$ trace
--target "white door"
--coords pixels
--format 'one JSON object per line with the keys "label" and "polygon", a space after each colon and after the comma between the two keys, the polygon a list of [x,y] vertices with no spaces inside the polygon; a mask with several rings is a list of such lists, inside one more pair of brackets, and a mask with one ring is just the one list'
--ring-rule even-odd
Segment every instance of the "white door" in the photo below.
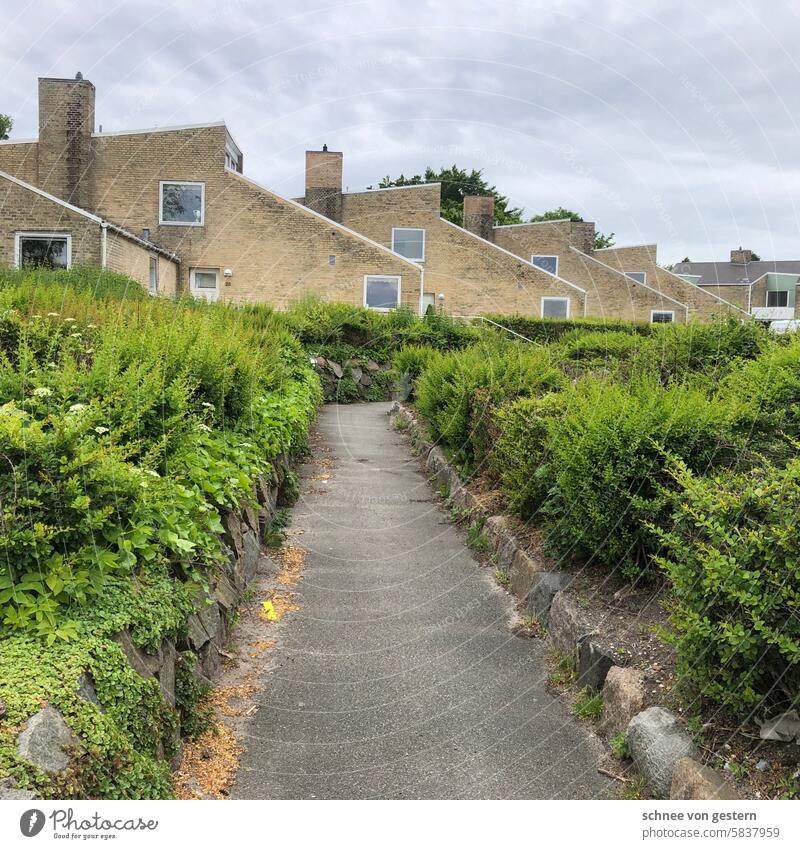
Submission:
{"label": "white door", "polygon": [[423,293],[422,300],[422,314],[424,315],[427,311],[428,306],[432,306],[435,310],[435,293]]}
{"label": "white door", "polygon": [[197,269],[192,269],[190,275],[190,281],[191,293],[196,297],[201,297],[211,301],[217,301],[219,294],[219,269]]}

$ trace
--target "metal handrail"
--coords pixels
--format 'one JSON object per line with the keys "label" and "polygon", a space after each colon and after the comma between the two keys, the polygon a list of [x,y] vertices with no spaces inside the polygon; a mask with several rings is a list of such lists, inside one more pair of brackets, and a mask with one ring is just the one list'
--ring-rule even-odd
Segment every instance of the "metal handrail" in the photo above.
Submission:
{"label": "metal handrail", "polygon": [[475,316],[462,316],[465,318],[472,320],[479,319],[509,333],[510,334],[531,344],[537,344],[535,341],[517,332],[512,329],[493,320],[481,315]]}

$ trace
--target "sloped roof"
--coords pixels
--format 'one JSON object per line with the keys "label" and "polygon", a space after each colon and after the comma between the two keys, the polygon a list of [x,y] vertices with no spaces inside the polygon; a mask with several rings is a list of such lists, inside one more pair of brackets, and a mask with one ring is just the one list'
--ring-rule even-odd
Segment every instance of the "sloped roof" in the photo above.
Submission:
{"label": "sloped roof", "polygon": [[682,262],[675,264],[673,274],[699,275],[701,279],[697,285],[747,285],[761,278],[764,274],[772,272],[800,274],[800,260],[786,260],[782,261],[753,261],[746,264],[736,264],[729,262]]}

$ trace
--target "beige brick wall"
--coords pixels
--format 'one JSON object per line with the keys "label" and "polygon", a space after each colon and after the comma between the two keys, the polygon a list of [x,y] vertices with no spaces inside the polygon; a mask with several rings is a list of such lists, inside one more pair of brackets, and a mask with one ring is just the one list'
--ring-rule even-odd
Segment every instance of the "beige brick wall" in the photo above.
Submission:
{"label": "beige brick wall", "polygon": [[149,289],[150,257],[155,256],[158,262],[158,293],[165,296],[175,295],[178,264],[163,255],[151,252],[148,248],[110,229],[107,236],[107,266],[109,270],[128,275],[139,282],[145,289]]}
{"label": "beige brick wall", "polygon": [[[329,300],[340,300],[362,305],[365,274],[400,275],[402,302],[418,308],[420,270],[364,240],[224,168],[225,128],[217,126],[189,130],[96,137],[93,178],[93,203],[99,214],[137,234],[145,227],[150,229],[150,240],[180,256],[179,288],[188,292],[191,268],[219,269],[222,298],[233,301],[263,301],[282,308],[308,292]],[[205,223],[202,227],[159,225],[159,180],[199,181],[205,183]],[[226,267],[234,273],[228,279],[221,275]]]}
{"label": "beige brick wall", "polygon": [[19,142],[7,141],[0,143],[0,170],[34,185],[38,185],[38,172],[37,168],[38,158],[38,142]]}
{"label": "beige brick wall", "polygon": [[15,265],[15,233],[20,232],[45,232],[71,235],[71,257],[73,266],[86,265],[101,266],[101,228],[99,224],[9,180],[0,178],[0,262],[11,266]]}
{"label": "beige brick wall", "polygon": [[583,294],[575,288],[539,270],[440,218],[440,186],[424,186],[349,193],[343,196],[343,224],[388,247],[392,245],[392,227],[421,227],[425,229],[425,292],[436,296],[436,302],[454,315],[475,315],[490,312],[515,313],[538,316],[541,308],[541,298],[547,296],[570,298],[570,316],[578,316],[583,314]]}
{"label": "beige brick wall", "polygon": [[649,322],[652,310],[672,310],[677,324],[686,321],[686,310],[683,304],[667,298],[648,288],[639,285],[614,269],[573,247],[575,240],[582,244],[588,231],[583,222],[542,222],[527,225],[495,228],[495,243],[528,260],[533,255],[555,255],[559,257],[558,274],[587,291],[586,315],[596,317],[612,317]]}
{"label": "beige brick wall", "polygon": [[680,278],[657,264],[657,245],[646,245],[603,249],[593,253],[596,258],[620,271],[645,271],[646,281],[649,286],[686,304],[689,308],[690,319],[708,320],[716,316],[734,313],[740,315],[731,302],[715,292],[708,292]]}

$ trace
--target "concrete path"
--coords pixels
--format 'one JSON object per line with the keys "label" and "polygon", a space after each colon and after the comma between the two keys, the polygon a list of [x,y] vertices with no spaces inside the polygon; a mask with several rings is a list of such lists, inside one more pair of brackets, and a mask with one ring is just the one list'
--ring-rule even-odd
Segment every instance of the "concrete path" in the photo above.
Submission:
{"label": "concrete path", "polygon": [[[545,649],[541,641],[513,637],[507,625],[514,611],[510,598],[466,547],[464,533],[452,525],[400,435],[390,427],[387,404],[326,405],[317,424],[321,443],[337,464],[330,470],[306,465],[301,498],[293,513],[292,526],[306,531],[296,541],[308,550],[303,581],[298,585],[300,609],[283,620],[274,669],[265,674],[259,709],[250,723],[233,798],[593,798],[613,795],[616,789],[596,770],[602,753],[599,744],[546,688]],[[332,475],[326,483],[309,479],[323,470]]]}

